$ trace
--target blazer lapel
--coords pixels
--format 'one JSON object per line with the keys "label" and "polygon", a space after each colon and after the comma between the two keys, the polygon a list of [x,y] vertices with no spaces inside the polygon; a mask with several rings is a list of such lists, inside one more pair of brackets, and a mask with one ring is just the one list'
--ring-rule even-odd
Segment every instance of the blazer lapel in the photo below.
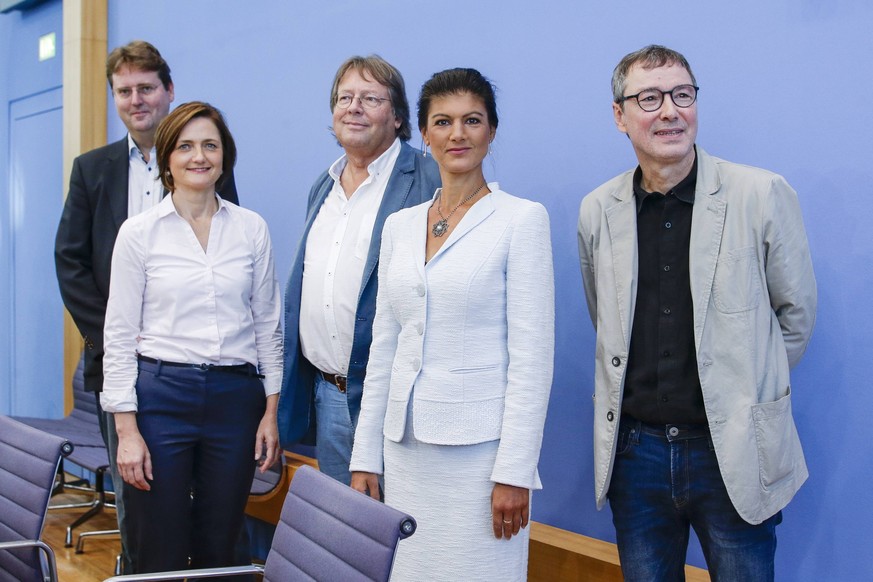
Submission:
{"label": "blazer lapel", "polygon": [[401,142],[401,149],[385,189],[384,195],[374,223],[372,236],[367,258],[362,277],[361,290],[366,287],[370,278],[376,271],[381,245],[381,233],[386,219],[390,215],[407,206],[407,199],[413,183],[414,175],[414,152],[408,144]]}
{"label": "blazer lapel", "polygon": [[129,170],[129,153],[127,135],[121,140],[116,143],[105,160],[104,185],[111,209],[116,231],[120,229],[121,225],[128,217],[128,192]]}
{"label": "blazer lapel", "polygon": [[631,192],[629,196],[607,209],[605,213],[608,227],[615,285],[615,291],[623,336],[625,341],[624,345],[629,346],[632,320],[635,303],[638,266],[636,221],[636,204],[632,193],[632,188],[629,184],[622,192]]}
{"label": "blazer lapel", "polygon": [[413,230],[411,237],[413,244],[412,254],[414,263],[419,274],[424,281],[425,277],[425,262],[427,238],[428,229],[427,218],[429,207],[428,205],[424,205],[417,209],[413,220],[408,223]]}
{"label": "blazer lapel", "polygon": [[495,209],[494,202],[494,197],[496,193],[492,192],[491,194],[485,196],[473,205],[465,214],[460,221],[450,233],[448,238],[445,242],[429,261],[431,264],[448,251],[449,248],[455,244],[480,223],[493,213]]}
{"label": "blazer lapel", "polygon": [[689,273],[694,312],[694,329],[696,345],[700,345],[711,294],[724,228],[727,204],[721,191],[721,183],[717,168],[711,157],[698,147],[698,173],[693,212],[689,254]]}

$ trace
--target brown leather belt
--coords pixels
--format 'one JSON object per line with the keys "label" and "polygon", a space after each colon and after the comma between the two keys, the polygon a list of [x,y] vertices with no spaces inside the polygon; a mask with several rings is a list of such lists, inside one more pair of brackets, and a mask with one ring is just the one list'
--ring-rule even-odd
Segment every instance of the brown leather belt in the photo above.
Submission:
{"label": "brown leather belt", "polygon": [[331,374],[323,372],[320,372],[323,378],[328,382],[336,386],[340,393],[346,393],[347,389],[347,377],[339,375]]}

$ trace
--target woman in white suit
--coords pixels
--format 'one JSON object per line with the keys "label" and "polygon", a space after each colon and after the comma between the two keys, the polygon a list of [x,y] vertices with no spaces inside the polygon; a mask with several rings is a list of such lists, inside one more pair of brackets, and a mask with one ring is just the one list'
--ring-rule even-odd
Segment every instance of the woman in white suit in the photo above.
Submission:
{"label": "woman in white suit", "polygon": [[419,525],[416,535],[399,545],[392,578],[396,580],[525,580],[527,572],[528,523],[531,491],[541,487],[537,468],[553,368],[554,330],[554,284],[548,215],[542,205],[512,196],[484,179],[482,164],[499,125],[491,82],[474,69],[452,69],[435,74],[421,89],[418,118],[422,136],[439,165],[442,182],[432,201],[394,214],[385,222],[379,265],[380,286],[362,406],[351,463],[353,488],[379,498],[379,475],[384,475],[385,502],[415,516]]}

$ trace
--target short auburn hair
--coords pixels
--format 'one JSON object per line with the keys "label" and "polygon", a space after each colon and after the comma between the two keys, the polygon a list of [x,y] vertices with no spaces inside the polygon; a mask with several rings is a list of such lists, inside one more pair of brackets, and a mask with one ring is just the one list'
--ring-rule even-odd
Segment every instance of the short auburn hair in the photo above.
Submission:
{"label": "short auburn hair", "polygon": [[174,181],[169,169],[170,157],[184,128],[195,118],[206,118],[212,121],[218,130],[221,138],[223,162],[222,173],[216,183],[216,190],[220,191],[223,184],[236,162],[237,152],[234,140],[222,114],[217,108],[205,102],[195,101],[181,104],[161,121],[156,131],[155,138],[156,157],[163,186],[170,192],[174,191]]}

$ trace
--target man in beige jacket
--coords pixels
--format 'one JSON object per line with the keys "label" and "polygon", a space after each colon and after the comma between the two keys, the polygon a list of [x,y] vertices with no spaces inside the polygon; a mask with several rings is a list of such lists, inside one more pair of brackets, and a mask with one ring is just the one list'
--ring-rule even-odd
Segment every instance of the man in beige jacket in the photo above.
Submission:
{"label": "man in beige jacket", "polygon": [[792,416],[789,368],[801,360],[815,321],[816,286],[797,195],[781,176],[714,158],[696,145],[698,88],[689,64],[681,54],[661,46],[649,46],[624,57],[613,74],[615,123],[630,139],[640,166],[607,182],[586,196],[581,205],[578,235],[583,279],[590,315],[597,331],[594,437],[597,508],[610,501],[625,580],[682,580],[689,528],[694,527],[714,580],[773,580],[777,525],[783,508],[809,475]]}

